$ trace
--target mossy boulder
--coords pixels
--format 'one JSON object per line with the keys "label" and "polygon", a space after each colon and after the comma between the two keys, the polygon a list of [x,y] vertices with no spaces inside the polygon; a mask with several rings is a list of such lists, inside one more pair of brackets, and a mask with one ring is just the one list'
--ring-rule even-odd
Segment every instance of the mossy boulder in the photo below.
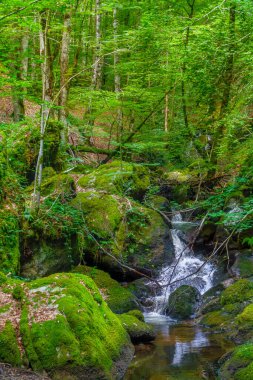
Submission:
{"label": "mossy boulder", "polygon": [[123,326],[126,330],[130,336],[132,342],[134,343],[147,342],[151,341],[155,339],[155,335],[154,330],[152,326],[142,321],[135,316],[128,313],[127,314],[123,314],[119,315],[119,318]]}
{"label": "mossy boulder", "polygon": [[[52,168],[45,168],[45,178],[43,175],[43,179],[41,187],[41,197],[44,198],[48,197],[52,198],[56,198],[61,201],[69,201],[75,196],[76,192],[76,188],[75,181],[73,177],[67,174],[58,174],[50,175],[51,172],[53,174]],[[33,193],[33,184],[26,189],[26,193]]]}
{"label": "mossy boulder", "polygon": [[197,289],[188,285],[183,285],[178,288],[172,293],[170,295],[167,308],[165,313],[173,318],[181,320],[189,318],[195,313],[199,304],[201,296]]}
{"label": "mossy boulder", "polygon": [[248,250],[246,251],[239,252],[236,254],[236,258],[235,262],[231,268],[231,270],[234,275],[239,278],[246,278],[253,277],[253,252]]}
{"label": "mossy boulder", "polygon": [[16,212],[12,211],[13,210],[3,208],[0,212],[0,266],[1,270],[8,273],[9,272],[13,274],[18,274],[19,270],[20,253],[19,232],[20,231],[19,222]]}
{"label": "mossy boulder", "polygon": [[143,206],[136,202],[120,196],[95,190],[86,190],[88,191],[78,193],[77,197],[71,201],[71,205],[77,209],[82,211],[86,225],[85,229],[86,235],[86,239],[83,246],[85,259],[89,265],[97,265],[109,272],[122,276],[123,273],[134,278],[139,276],[136,272],[129,270],[125,267],[123,271],[117,260],[144,273],[149,273],[159,267],[165,262],[173,261],[174,248],[172,242],[169,229],[159,214],[155,211]]}
{"label": "mossy boulder", "polygon": [[236,282],[223,291],[221,295],[221,301],[222,305],[233,304],[237,302],[241,302],[246,301],[253,299],[253,282],[250,281],[246,279],[243,279]]}
{"label": "mossy boulder", "polygon": [[78,264],[80,260],[80,255],[74,236],[69,242],[64,239],[60,240],[53,240],[41,237],[40,241],[37,237],[27,239],[23,248],[23,253],[21,259],[21,275],[26,278],[33,279],[40,277],[47,276],[51,274],[59,272],[70,271],[74,265]]}
{"label": "mossy boulder", "polygon": [[84,176],[78,181],[78,185],[83,188],[92,189],[94,188],[105,191],[111,194],[116,194],[133,197],[135,199],[142,200],[151,183],[150,180],[150,174],[147,168],[143,167],[142,165],[119,161],[115,161],[101,166],[90,174]]}
{"label": "mossy boulder", "polygon": [[[1,315],[0,334],[0,341],[6,343],[0,345],[0,357],[2,361],[15,365],[31,366],[33,370],[46,371],[52,379],[60,378],[85,379],[121,379],[133,354],[133,350],[126,332],[116,315],[110,310],[92,279],[80,274],[55,274],[55,275],[28,283],[23,283],[19,281],[9,280],[0,287],[0,311]],[[18,300],[12,296],[17,286],[22,288],[22,299]]]}
{"label": "mossy boulder", "polygon": [[230,354],[228,359],[223,363],[219,372],[219,378],[222,380],[251,380],[253,372],[253,343],[247,343],[238,347]]}
{"label": "mossy boulder", "polygon": [[[111,278],[109,274],[96,268],[92,267],[82,266],[78,266],[72,271],[76,273],[81,273],[92,278],[100,290],[104,297],[108,305],[113,312],[118,314],[125,313],[131,310],[135,309],[139,307],[137,299],[128,289],[122,286],[115,280]],[[138,310],[134,310],[134,312],[138,313]],[[143,314],[139,311],[139,315]]]}

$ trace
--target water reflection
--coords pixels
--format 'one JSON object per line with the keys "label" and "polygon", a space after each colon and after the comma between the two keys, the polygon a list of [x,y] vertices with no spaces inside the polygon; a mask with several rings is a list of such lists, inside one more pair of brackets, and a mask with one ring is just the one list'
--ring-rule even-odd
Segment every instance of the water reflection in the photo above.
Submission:
{"label": "water reflection", "polygon": [[161,317],[157,318],[157,324],[155,321],[155,314],[148,317],[152,322],[157,332],[157,338],[153,344],[137,346],[135,358],[125,377],[125,380],[180,380],[215,379],[212,366],[213,362],[219,358],[230,348],[221,335],[210,335],[199,327],[188,325],[178,325],[172,322],[169,318]]}

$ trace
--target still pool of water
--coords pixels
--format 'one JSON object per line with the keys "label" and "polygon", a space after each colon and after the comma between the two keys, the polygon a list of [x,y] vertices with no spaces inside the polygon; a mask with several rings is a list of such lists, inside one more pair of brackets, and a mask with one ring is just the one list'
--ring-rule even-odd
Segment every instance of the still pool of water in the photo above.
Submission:
{"label": "still pool of water", "polygon": [[136,352],[135,357],[123,380],[180,380],[215,379],[213,367],[213,363],[229,350],[231,346],[220,334],[211,334],[200,327],[192,324],[177,324],[168,318],[154,315],[146,316],[146,321],[154,325],[157,335],[156,340],[151,344],[141,344],[136,347]]}

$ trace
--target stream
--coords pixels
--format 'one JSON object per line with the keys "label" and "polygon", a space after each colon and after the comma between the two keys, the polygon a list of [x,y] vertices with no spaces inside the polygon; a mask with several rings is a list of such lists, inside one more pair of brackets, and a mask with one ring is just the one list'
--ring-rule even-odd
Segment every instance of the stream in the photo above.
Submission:
{"label": "stream", "polygon": [[[145,321],[153,325],[156,333],[156,338],[154,342],[150,344],[141,344],[136,346],[136,352],[135,357],[123,380],[180,380],[215,379],[214,368],[214,362],[227,352],[231,344],[226,341],[220,334],[210,334],[209,331],[196,325],[192,322],[180,323],[165,315],[165,310],[170,294],[181,285],[191,285],[198,289],[202,295],[216,284],[218,269],[214,263],[210,262],[203,265],[207,260],[203,255],[195,253],[188,245],[188,231],[198,227],[189,222],[184,222],[180,213],[175,213],[172,220],[172,226],[171,235],[175,252],[174,262],[163,267],[157,279],[164,287],[159,291],[150,300],[153,307],[145,308]],[[148,282],[147,287],[152,286]],[[173,283],[169,286],[166,284]]]}

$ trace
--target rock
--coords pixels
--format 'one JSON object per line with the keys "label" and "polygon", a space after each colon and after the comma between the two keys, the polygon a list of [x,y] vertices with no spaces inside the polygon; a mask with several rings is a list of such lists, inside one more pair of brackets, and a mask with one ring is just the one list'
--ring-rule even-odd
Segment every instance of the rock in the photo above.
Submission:
{"label": "rock", "polygon": [[128,313],[129,314],[123,314],[119,315],[119,318],[123,326],[126,330],[130,336],[132,343],[148,342],[153,340],[155,339],[155,335],[154,330],[152,326],[139,320],[135,316]]}
{"label": "rock", "polygon": [[[65,378],[80,379],[121,379],[127,367],[133,356],[133,349],[126,332],[117,316],[109,309],[92,279],[80,274],[56,274],[51,276],[28,283],[9,279],[4,282],[0,289],[0,311],[1,315],[0,324],[0,361],[16,366],[23,365],[37,371],[46,371],[52,379]],[[23,289],[19,293],[22,299],[18,300],[11,295],[17,294],[17,286]]]}
{"label": "rock", "polygon": [[109,274],[98,269],[93,267],[82,266],[78,266],[72,271],[75,273],[80,273],[90,277],[95,282],[103,296],[106,302],[112,311],[117,314],[120,314],[128,312],[131,310],[138,315],[143,315],[139,310],[135,310],[140,307],[139,306],[137,299],[128,289],[120,285],[117,281],[112,279]]}
{"label": "rock", "polygon": [[222,305],[232,304],[249,300],[253,300],[253,282],[250,281],[246,279],[243,279],[236,282],[223,291],[221,297],[221,301]]}
{"label": "rock", "polygon": [[78,182],[78,185],[83,188],[90,189],[97,188],[95,189],[105,191],[111,194],[115,194],[132,197],[138,200],[142,200],[151,183],[150,180],[150,175],[148,169],[141,165],[120,161],[113,161],[113,162],[103,165],[91,173],[82,177]]}
{"label": "rock", "polygon": [[253,343],[247,343],[238,347],[231,353],[225,358],[225,362],[220,361],[221,367],[219,374],[219,378],[222,380],[229,380],[233,379],[240,380],[251,380],[253,372]]}
{"label": "rock", "polygon": [[165,313],[173,318],[180,319],[186,319],[191,317],[196,311],[200,301],[201,296],[197,289],[187,285],[183,285],[174,291],[169,297],[168,306]]}
{"label": "rock", "polygon": [[41,237],[39,240],[36,238],[27,238],[25,247],[23,249],[23,253],[21,263],[21,273],[22,277],[30,279],[47,276],[51,274],[59,272],[70,271],[73,266],[78,264],[80,260],[80,255],[74,241],[69,246],[65,239],[53,240]]}
{"label": "rock", "polygon": [[253,252],[250,250],[245,250],[247,251],[237,252],[235,262],[231,268],[231,273],[238,278],[246,278],[253,277]]}
{"label": "rock", "polygon": [[142,312],[139,310],[132,310],[130,311],[126,314],[131,315],[137,318],[139,321],[144,322],[145,322],[144,316]]}
{"label": "rock", "polygon": [[[83,212],[87,228],[86,232],[87,238],[83,247],[84,257],[88,264],[98,266],[110,273],[122,279],[122,274],[131,279],[140,277],[141,275],[133,271],[121,267],[116,260],[118,260],[144,274],[149,274],[157,268],[161,267],[165,261],[168,262],[172,261],[174,256],[174,249],[171,238],[170,231],[160,215],[155,211],[143,206],[132,200],[116,195],[110,194],[96,190],[88,190],[78,194],[76,198],[71,202],[72,206]],[[117,259],[115,260],[106,253],[109,252]]]}

